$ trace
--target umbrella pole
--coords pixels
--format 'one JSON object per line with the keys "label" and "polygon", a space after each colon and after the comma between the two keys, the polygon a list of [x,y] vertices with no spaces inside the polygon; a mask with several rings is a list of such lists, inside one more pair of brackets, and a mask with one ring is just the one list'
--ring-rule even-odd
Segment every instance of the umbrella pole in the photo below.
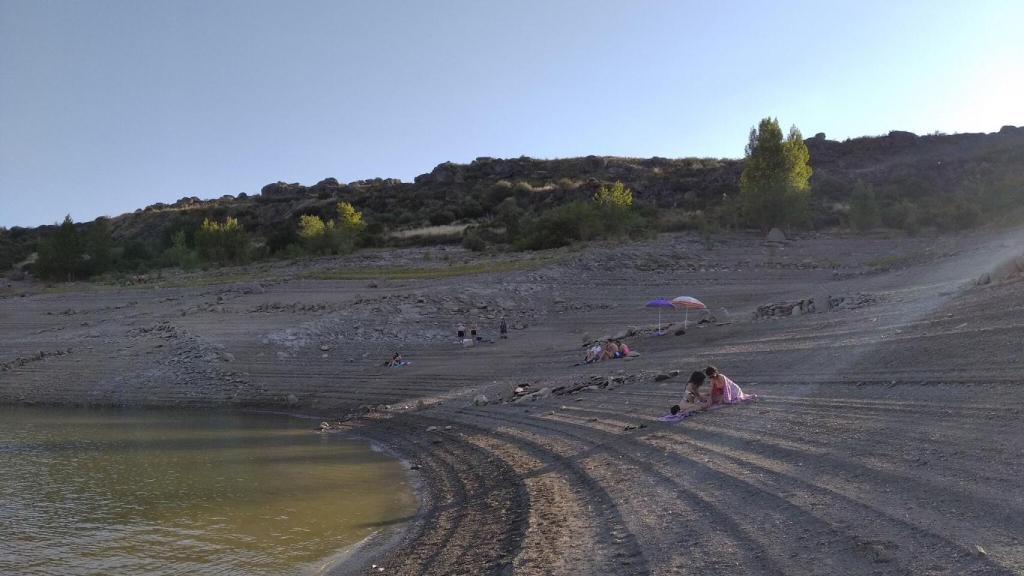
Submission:
{"label": "umbrella pole", "polygon": [[661,311],[659,307],[658,314],[659,314],[658,319],[658,332],[660,335],[661,331]]}
{"label": "umbrella pole", "polygon": [[688,308],[685,309],[684,320],[684,330],[687,328],[688,324]]}

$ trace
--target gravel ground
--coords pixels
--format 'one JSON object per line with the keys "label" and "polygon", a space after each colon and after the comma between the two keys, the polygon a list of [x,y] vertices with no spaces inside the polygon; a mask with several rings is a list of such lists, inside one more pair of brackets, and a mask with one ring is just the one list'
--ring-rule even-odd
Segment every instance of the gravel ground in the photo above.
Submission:
{"label": "gravel ground", "polygon": [[[337,573],[368,574],[371,563],[397,574],[1024,574],[1024,281],[1012,278],[978,286],[974,280],[1024,250],[1024,231],[989,231],[954,237],[896,238],[813,235],[770,247],[751,235],[723,236],[709,249],[696,237],[676,234],[625,246],[597,244],[484,274],[406,280],[389,272],[397,266],[431,269],[482,263],[483,257],[452,248],[378,251],[345,258],[257,266],[208,274],[170,275],[133,287],[86,285],[50,288],[27,282],[0,282],[0,402],[276,409],[321,416],[339,428],[381,441],[410,462],[422,488],[423,505],[396,545],[358,555]],[[655,420],[681,397],[686,373],[712,363],[760,399],[667,424]],[[710,306],[715,321],[699,325],[695,314],[681,336],[682,317],[672,313],[666,336],[652,335],[656,314],[641,307],[647,299],[695,295]],[[585,340],[636,331],[626,340],[641,357],[580,366]],[[454,326],[461,321],[478,323],[486,342],[467,349],[454,342]],[[379,279],[317,280],[313,277],[349,269],[380,270]],[[496,322],[504,314],[513,326],[509,340],[496,340]],[[397,349],[413,364],[397,369],[381,365]],[[515,386],[539,393],[513,403]]]}

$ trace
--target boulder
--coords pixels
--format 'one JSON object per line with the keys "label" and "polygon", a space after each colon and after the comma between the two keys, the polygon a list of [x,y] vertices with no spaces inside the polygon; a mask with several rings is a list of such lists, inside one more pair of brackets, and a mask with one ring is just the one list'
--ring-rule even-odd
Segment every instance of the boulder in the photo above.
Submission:
{"label": "boulder", "polygon": [[479,394],[473,398],[473,406],[484,406],[488,404],[489,400],[487,396],[483,394]]}
{"label": "boulder", "polygon": [[337,179],[332,177],[328,177],[316,183],[312,188],[319,190],[326,189],[337,188],[341,186]]}
{"label": "boulder", "polygon": [[787,241],[785,234],[778,228],[772,228],[766,236],[765,241],[769,243],[783,243]]}
{"label": "boulder", "polygon": [[305,194],[307,190],[306,187],[298,183],[288,183],[280,182],[268,184],[261,188],[261,195],[270,198],[288,198],[301,196]]}

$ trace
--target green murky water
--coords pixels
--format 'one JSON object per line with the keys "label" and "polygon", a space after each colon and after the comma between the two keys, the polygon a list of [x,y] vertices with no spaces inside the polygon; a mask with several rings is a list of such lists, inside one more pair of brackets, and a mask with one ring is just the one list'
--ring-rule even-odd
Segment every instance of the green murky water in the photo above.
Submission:
{"label": "green murky water", "polygon": [[151,574],[202,574],[249,575],[316,574],[324,572],[342,550],[378,530],[401,522],[415,513],[416,502],[401,463],[357,441],[310,431],[316,423],[283,417],[230,414],[200,414],[154,411],[97,411],[0,407],[0,574],[48,575]]}

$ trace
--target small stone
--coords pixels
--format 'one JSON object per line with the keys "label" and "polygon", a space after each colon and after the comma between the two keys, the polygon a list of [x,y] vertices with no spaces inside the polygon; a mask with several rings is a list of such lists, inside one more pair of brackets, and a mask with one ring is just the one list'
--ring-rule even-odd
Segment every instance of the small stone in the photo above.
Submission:
{"label": "small stone", "polygon": [[426,432],[433,432],[438,430],[440,428],[437,426],[430,426],[426,428]]}
{"label": "small stone", "polygon": [[979,545],[975,545],[974,549],[977,555],[983,557],[988,556],[987,552],[983,547]]}
{"label": "small stone", "polygon": [[668,380],[671,376],[668,374],[664,373],[660,373],[655,376],[654,380],[657,381],[663,381]]}
{"label": "small stone", "polygon": [[473,404],[476,406],[483,406],[488,404],[489,400],[487,396],[483,394],[479,394],[473,398]]}
{"label": "small stone", "polygon": [[320,344],[320,350],[323,351],[328,351],[332,348],[330,346],[326,344],[322,344],[321,346]]}

